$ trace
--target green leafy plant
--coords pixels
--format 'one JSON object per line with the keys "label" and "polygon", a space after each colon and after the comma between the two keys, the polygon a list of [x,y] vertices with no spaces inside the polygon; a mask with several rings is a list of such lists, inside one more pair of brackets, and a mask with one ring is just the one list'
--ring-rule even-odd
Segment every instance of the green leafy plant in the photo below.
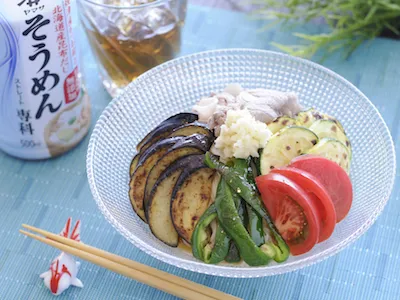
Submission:
{"label": "green leafy plant", "polygon": [[315,34],[309,34],[295,33],[293,34],[304,41],[301,45],[285,45],[273,43],[273,45],[286,52],[292,55],[309,58],[313,56],[318,50],[324,50],[329,54],[339,49],[344,49],[346,57],[350,55],[355,49],[365,41],[384,34],[388,34],[398,38],[400,37],[400,0],[285,0],[255,0],[261,7],[257,12],[259,17],[269,19],[275,19],[279,22],[290,23],[309,22],[315,19],[323,18],[328,26],[329,30],[325,33]]}

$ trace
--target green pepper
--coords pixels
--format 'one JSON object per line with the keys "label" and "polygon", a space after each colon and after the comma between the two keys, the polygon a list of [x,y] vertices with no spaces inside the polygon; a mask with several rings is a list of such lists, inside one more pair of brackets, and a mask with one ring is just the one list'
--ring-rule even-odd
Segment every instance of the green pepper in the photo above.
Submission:
{"label": "green pepper", "polygon": [[[241,258],[239,250],[233,240],[229,238],[230,239],[229,246],[229,250],[227,255],[225,259],[226,262],[233,263],[240,262]],[[240,218],[243,224],[244,218],[245,218],[240,196],[236,195],[238,194],[232,194],[233,198],[234,204],[238,212]],[[221,180],[219,184],[220,186],[221,184]]]}
{"label": "green pepper", "polygon": [[239,195],[239,197],[240,201],[238,209],[238,213],[240,218],[242,222],[246,229],[248,226],[249,221],[246,207],[246,202],[242,199],[241,199]]}
{"label": "green pepper", "polygon": [[247,178],[249,183],[255,185],[255,179],[260,173],[256,165],[257,165],[256,161],[253,159],[252,158],[249,162]]}
{"label": "green pepper", "polygon": [[214,204],[211,204],[209,208],[206,211],[201,217],[196,225],[195,229],[192,235],[191,243],[193,256],[207,263],[214,264],[218,263],[224,260],[228,253],[229,247],[229,243],[230,239],[220,225],[218,223],[216,231],[214,247],[211,246],[210,241],[210,234],[208,231],[208,226],[217,218],[217,214],[216,209]]}
{"label": "green pepper", "polygon": [[248,225],[249,233],[250,235],[257,246],[260,246],[265,243],[264,233],[263,222],[261,217],[248,205],[247,206],[247,211],[249,222],[249,227]]}
{"label": "green pepper", "polygon": [[[249,221],[247,213],[246,204],[240,197],[240,196],[235,193],[232,193],[233,199],[234,197],[235,207],[237,202],[239,202],[239,207],[237,207],[238,212],[240,219],[245,227],[246,229]],[[239,262],[241,259],[239,251],[234,241],[232,240],[231,239],[230,248],[228,254],[225,260],[228,262],[233,262],[231,263]]]}
{"label": "green pepper", "polygon": [[196,225],[196,226],[192,235],[191,241],[192,249],[193,256],[205,262],[209,261],[210,255],[211,257],[212,248],[210,244],[210,234],[207,230],[212,221],[214,221],[217,216],[216,208],[213,203],[203,214]]}
{"label": "green pepper", "polygon": [[235,244],[239,250],[241,256],[246,263],[251,266],[259,266],[268,264],[271,258],[275,256],[275,248],[268,245],[264,245],[260,248],[254,243],[240,219],[233,197],[234,197],[230,187],[223,178],[222,178],[218,187],[215,202],[215,206],[217,211],[218,219],[223,227],[230,237],[234,240]]}
{"label": "green pepper", "polygon": [[230,242],[230,238],[222,227],[218,222],[216,235],[215,240],[214,248],[213,249],[209,260],[208,263],[212,264],[216,264],[222,261],[227,257],[229,250]]}
{"label": "green pepper", "polygon": [[[226,233],[222,227],[218,225],[217,233],[215,240],[215,245],[210,258],[208,262],[213,264],[218,263],[224,259],[223,256],[227,262],[234,263],[239,262],[241,259],[239,251],[235,243]],[[247,227],[248,221],[248,217],[247,212],[246,205],[239,195],[235,193],[232,195],[234,200],[235,206],[238,210],[238,213],[241,220],[245,227]],[[245,167],[249,163],[245,160],[241,160],[237,159],[231,162],[232,166],[239,171],[242,170],[246,170]]]}
{"label": "green pepper", "polygon": [[205,156],[205,164],[209,167],[217,170],[222,176],[229,186],[241,196],[253,209],[256,212],[265,220],[269,228],[270,234],[272,241],[267,243],[270,246],[274,246],[276,254],[273,259],[278,262],[284,262],[288,257],[290,252],[286,243],[278,232],[267,211],[264,207],[255,186],[247,181],[247,178],[242,175],[234,169],[228,167],[219,161],[217,157],[207,152]]}
{"label": "green pepper", "polygon": [[[265,243],[263,223],[263,219],[252,209],[250,205],[246,204],[247,206],[247,212],[249,223],[248,229],[251,236],[253,240],[256,244],[258,246],[260,246]],[[257,171],[256,166],[253,160],[252,159],[249,163],[248,167],[247,176],[247,181],[251,184],[255,186],[255,176],[256,178],[258,172]]]}
{"label": "green pepper", "polygon": [[[251,237],[258,247],[265,243],[264,234],[263,223],[262,219],[249,205],[244,203],[247,213],[245,218],[240,215],[241,211],[239,208],[239,214],[241,217],[243,224],[247,227]],[[241,176],[246,177],[249,183],[253,184],[255,186],[254,176],[254,172],[252,164],[252,160],[250,158],[246,160],[244,159],[234,159],[232,162],[233,169],[238,172]],[[235,192],[233,196],[237,195]]]}
{"label": "green pepper", "polygon": [[261,174],[260,159],[262,153],[262,149],[260,149],[258,153],[259,153],[259,157],[254,157],[252,158],[252,162],[254,169],[257,172],[254,172],[258,175]]}
{"label": "green pepper", "polygon": [[[246,204],[244,200],[240,197],[238,193],[233,193],[233,197],[235,202],[236,207],[237,207],[239,215],[245,227],[247,227],[249,221],[247,213]],[[244,176],[248,176],[248,172],[247,167],[249,162],[248,160],[240,159],[235,159],[233,165],[233,169],[237,171],[239,173]]]}
{"label": "green pepper", "polygon": [[[248,220],[245,208],[245,203],[244,203],[239,195],[233,192],[232,196],[240,218],[245,227],[247,227]],[[232,263],[240,262],[241,258],[239,250],[233,240],[230,240],[230,244],[228,254],[225,259],[227,262]],[[240,159],[235,159],[230,161],[230,163],[234,169],[238,171],[238,172],[243,170],[243,167],[247,165],[247,161]]]}

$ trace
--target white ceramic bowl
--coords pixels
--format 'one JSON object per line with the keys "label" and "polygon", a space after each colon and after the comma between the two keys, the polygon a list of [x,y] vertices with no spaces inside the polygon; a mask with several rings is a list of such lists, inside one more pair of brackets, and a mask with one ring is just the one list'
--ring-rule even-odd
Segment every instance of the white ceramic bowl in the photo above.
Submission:
{"label": "white ceramic bowl", "polygon": [[[145,73],[128,86],[122,95],[112,101],[104,111],[96,125],[90,141],[87,158],[87,170],[91,191],[101,211],[109,222],[126,238],[135,246],[161,261],[189,270],[207,274],[231,277],[255,277],[272,275],[293,271],[320,261],[338,252],[361,236],[373,223],[384,207],[391,193],[395,176],[395,154],[392,140],[388,129],[379,113],[370,101],[353,85],[335,73],[312,62],[273,52],[247,49],[230,49],[199,53],[177,59],[161,65]],[[148,227],[133,211],[128,197],[129,167],[132,158],[136,152],[136,145],[153,127],[166,118],[179,112],[188,111],[197,100],[213,91],[220,91],[229,83],[239,83],[246,88],[255,88],[260,87],[285,91],[293,91],[297,93],[302,104],[306,107],[313,106],[338,118],[346,130],[353,145],[353,157],[351,169],[354,197],[352,208],[345,220],[338,224],[332,237],[316,246],[309,253],[295,257],[290,257],[285,263],[268,265],[263,267],[249,267],[245,265],[207,265],[197,260],[189,253],[167,246],[152,235]]]}

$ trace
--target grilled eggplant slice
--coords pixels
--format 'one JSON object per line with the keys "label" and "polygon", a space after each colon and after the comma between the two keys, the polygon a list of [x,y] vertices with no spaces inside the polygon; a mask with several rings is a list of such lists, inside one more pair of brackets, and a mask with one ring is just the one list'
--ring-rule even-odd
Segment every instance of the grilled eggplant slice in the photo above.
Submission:
{"label": "grilled eggplant slice", "polygon": [[203,164],[204,155],[189,155],[180,158],[170,165],[160,176],[157,180],[146,204],[146,217],[151,230],[156,237],[168,245],[175,247],[178,245],[179,236],[173,224],[170,211],[171,203],[171,197],[177,180],[185,168],[198,166]]}
{"label": "grilled eggplant slice", "polygon": [[194,134],[187,137],[182,137],[182,139],[173,146],[156,164],[151,170],[148,176],[146,183],[144,198],[144,202],[146,202],[153,187],[155,182],[162,172],[174,161],[180,157],[185,156],[191,154],[195,154],[204,153],[210,148],[211,144],[210,136],[208,135]]}
{"label": "grilled eggplant slice", "polygon": [[[214,136],[213,133],[209,130],[205,124],[202,124],[198,122],[194,122],[194,123],[185,124],[177,127],[178,128],[169,128],[169,130],[167,130],[161,135],[160,135],[158,140],[165,138],[173,137],[177,136],[181,136],[185,137],[190,136],[195,134],[199,134],[207,136],[211,144],[214,140]],[[144,145],[142,146],[141,150],[142,152],[152,145],[155,141],[152,139]]]}
{"label": "grilled eggplant slice", "polygon": [[138,164],[135,171],[131,177],[129,195],[132,206],[134,210],[143,221],[146,221],[143,207],[143,203],[144,191],[147,178],[150,171],[159,159],[173,146],[183,139],[179,137],[171,138],[157,142],[145,151],[143,153],[138,160]]}
{"label": "grilled eggplant slice", "polygon": [[152,233],[160,240],[171,247],[178,247],[179,236],[174,226],[171,218],[170,209],[171,197],[173,189],[179,177],[183,170],[181,169],[177,169],[164,179],[159,182],[152,195],[151,201],[151,205],[148,205],[148,210],[146,210],[146,217]]}
{"label": "grilled eggplant slice", "polygon": [[209,138],[203,135],[193,135],[186,137],[173,137],[161,140],[152,145],[151,147],[144,151],[138,160],[138,165],[133,175],[131,176],[130,189],[129,195],[131,200],[132,206],[136,213],[146,222],[143,204],[144,200],[145,190],[148,175],[160,158],[164,156],[167,152],[182,148],[189,145],[198,149],[203,152],[207,151],[211,146]]}
{"label": "grilled eggplant slice", "polygon": [[174,129],[188,123],[192,123],[198,120],[197,114],[189,113],[180,113],[167,119],[162,122],[149,133],[144,137],[137,147],[138,151],[140,151],[144,145],[150,143],[149,145],[155,142],[160,139],[168,136],[172,131]]}
{"label": "grilled eggplant slice", "polygon": [[193,122],[195,123],[191,123],[183,125],[173,130],[169,137],[180,136],[189,136],[195,134],[201,134],[207,136],[211,141],[212,142],[214,138],[214,136],[212,132],[208,129],[207,125],[197,122]]}
{"label": "grilled eggplant slice", "polygon": [[140,155],[141,154],[137,153],[132,160],[130,166],[130,176],[132,176],[137,167]]}
{"label": "grilled eggplant slice", "polygon": [[201,165],[196,168],[185,169],[181,174],[176,183],[171,198],[171,215],[174,226],[180,237],[190,244],[192,235],[195,227],[199,219],[210,205],[213,198],[212,192],[213,188],[213,178],[215,175],[215,170],[210,169],[204,165]]}
{"label": "grilled eggplant slice", "polygon": [[[131,177],[136,168],[140,155],[153,144],[158,141],[164,138],[174,137],[178,136],[187,137],[193,135],[198,134],[206,136],[209,140],[210,146],[214,140],[214,136],[212,132],[208,128],[206,125],[198,122],[193,123],[185,124],[180,126],[176,128],[171,128],[169,132],[168,129],[165,133],[158,136],[161,139],[152,139],[147,143],[141,147],[141,151],[134,157],[131,163],[130,170]],[[208,149],[204,150],[207,151]]]}
{"label": "grilled eggplant slice", "polygon": [[178,148],[168,151],[163,157],[158,160],[156,164],[151,170],[147,178],[144,197],[143,202],[144,200],[144,207],[146,211],[146,204],[149,200],[150,194],[157,180],[163,171],[167,169],[172,163],[181,157],[192,154],[200,154],[205,152],[194,146],[187,145],[180,148]]}

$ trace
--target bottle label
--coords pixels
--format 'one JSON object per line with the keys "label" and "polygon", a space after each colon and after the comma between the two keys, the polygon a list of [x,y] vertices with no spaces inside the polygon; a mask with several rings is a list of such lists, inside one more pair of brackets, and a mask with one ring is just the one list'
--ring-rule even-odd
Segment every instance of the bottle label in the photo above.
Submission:
{"label": "bottle label", "polygon": [[90,109],[88,98],[82,90],[79,72],[78,58],[73,29],[73,19],[75,11],[75,1],[67,0],[20,0],[14,1],[0,0],[0,134],[0,148],[13,155],[26,158],[44,158],[61,154],[76,145],[87,132],[90,121]]}

